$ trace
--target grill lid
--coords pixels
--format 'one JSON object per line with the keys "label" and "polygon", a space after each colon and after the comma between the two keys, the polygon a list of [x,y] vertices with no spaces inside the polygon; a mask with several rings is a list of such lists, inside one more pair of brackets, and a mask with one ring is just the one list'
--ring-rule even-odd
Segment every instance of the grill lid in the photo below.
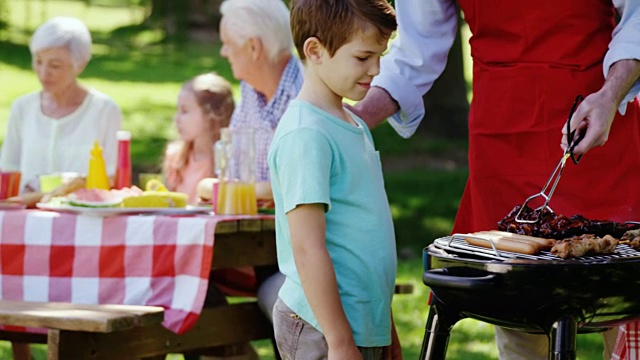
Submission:
{"label": "grill lid", "polygon": [[588,263],[590,264],[608,262],[614,261],[618,259],[638,258],[640,261],[640,252],[625,244],[618,244],[614,253],[608,254],[597,254],[565,259],[553,255],[548,251],[542,251],[536,255],[530,255],[499,250],[492,248],[485,248],[468,244],[458,233],[454,235],[436,239],[433,243],[433,246],[438,249],[455,254],[462,258],[468,257],[475,258],[479,258],[502,261],[508,261],[527,260],[538,261],[543,260],[547,261]]}

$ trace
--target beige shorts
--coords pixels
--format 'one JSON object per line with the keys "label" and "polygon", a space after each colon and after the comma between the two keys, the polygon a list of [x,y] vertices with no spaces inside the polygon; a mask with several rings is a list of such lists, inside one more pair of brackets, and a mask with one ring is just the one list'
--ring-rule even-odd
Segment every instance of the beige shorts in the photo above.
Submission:
{"label": "beige shorts", "polygon": [[[328,353],[328,346],[322,333],[300,317],[285,305],[279,297],[274,305],[273,314],[273,319],[274,331],[277,347],[281,357],[284,360],[318,360],[327,359]],[[383,347],[358,347],[365,360],[382,360]]]}

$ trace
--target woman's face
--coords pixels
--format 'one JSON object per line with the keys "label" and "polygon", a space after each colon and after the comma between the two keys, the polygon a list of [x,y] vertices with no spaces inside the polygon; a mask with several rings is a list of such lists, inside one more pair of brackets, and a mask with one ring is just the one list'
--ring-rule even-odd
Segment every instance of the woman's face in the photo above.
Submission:
{"label": "woman's face", "polygon": [[43,90],[51,92],[62,91],[75,82],[78,74],[74,66],[71,55],[67,47],[55,47],[42,50],[33,55],[32,62],[32,66],[37,75],[40,82],[42,84]]}
{"label": "woman's face", "polygon": [[174,119],[176,126],[182,140],[185,141],[193,141],[202,136],[209,137],[209,130],[207,129],[206,118],[201,108],[197,102],[194,92],[183,88],[179,94],[177,102],[177,110]]}

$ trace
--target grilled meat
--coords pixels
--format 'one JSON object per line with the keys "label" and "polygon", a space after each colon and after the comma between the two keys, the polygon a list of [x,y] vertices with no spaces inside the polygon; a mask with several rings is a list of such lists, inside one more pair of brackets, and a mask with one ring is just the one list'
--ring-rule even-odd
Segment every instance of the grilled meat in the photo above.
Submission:
{"label": "grilled meat", "polygon": [[640,247],[640,229],[636,229],[634,230],[630,230],[626,232],[623,235],[620,240],[620,243],[626,244],[639,251]]}
{"label": "grilled meat", "polygon": [[594,254],[609,254],[614,252],[619,241],[608,234],[601,238],[591,234],[586,234],[584,235],[576,236],[559,241],[552,247],[551,252],[552,254],[562,258],[577,257],[583,256],[589,253]]}
{"label": "grilled meat", "polygon": [[506,216],[498,222],[498,229],[502,231],[506,231],[519,234],[545,238],[551,238],[559,240],[586,234],[593,234],[598,237],[603,237],[608,234],[615,238],[619,238],[627,231],[638,225],[630,226],[612,221],[602,220],[590,220],[580,215],[574,215],[570,217],[548,211],[534,210],[526,206],[520,217],[524,219],[535,219],[538,215],[538,221],[535,223],[517,223],[515,219],[522,205],[518,205]]}

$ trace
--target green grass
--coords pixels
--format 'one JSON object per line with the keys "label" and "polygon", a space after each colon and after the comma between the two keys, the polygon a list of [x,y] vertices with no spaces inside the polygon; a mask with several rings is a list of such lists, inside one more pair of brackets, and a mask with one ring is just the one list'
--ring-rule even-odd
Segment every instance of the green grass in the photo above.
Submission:
{"label": "green grass", "polygon": [[[30,56],[27,45],[30,34],[44,19],[59,15],[78,16],[90,27],[94,40],[94,57],[80,78],[82,83],[108,94],[120,105],[124,113],[124,128],[132,132],[132,150],[135,172],[153,172],[158,170],[161,155],[166,142],[177,137],[172,119],[177,95],[182,82],[202,72],[214,71],[233,81],[229,65],[218,54],[220,45],[216,42],[201,44],[174,44],[165,41],[162,32],[139,25],[145,13],[141,7],[88,6],[82,1],[57,1],[7,0],[10,11],[10,28],[0,33],[0,140],[4,139],[10,105],[15,98],[25,93],[39,90],[40,86],[30,66]],[[428,309],[428,290],[421,282],[422,267],[420,259],[422,249],[434,239],[449,234],[467,175],[466,169],[428,169],[416,161],[421,155],[444,156],[454,151],[464,151],[467,144],[418,136],[408,140],[402,139],[386,124],[373,131],[385,167],[401,160],[413,159],[412,169],[386,172],[385,180],[395,224],[400,257],[398,282],[414,284],[414,293],[395,296],[393,307],[405,359],[416,359],[419,353]],[[481,360],[497,358],[492,326],[473,320],[462,320],[453,329],[447,359]],[[578,336],[578,360],[601,359],[601,342],[598,334]],[[254,342],[262,359],[273,359],[271,344],[267,341]],[[0,359],[11,359],[8,342],[0,342]],[[46,359],[46,351],[44,345],[33,345],[36,360]],[[182,359],[181,355],[171,355],[170,360]],[[101,0],[102,4],[113,4],[114,0]],[[468,39],[468,29],[463,35]]]}

